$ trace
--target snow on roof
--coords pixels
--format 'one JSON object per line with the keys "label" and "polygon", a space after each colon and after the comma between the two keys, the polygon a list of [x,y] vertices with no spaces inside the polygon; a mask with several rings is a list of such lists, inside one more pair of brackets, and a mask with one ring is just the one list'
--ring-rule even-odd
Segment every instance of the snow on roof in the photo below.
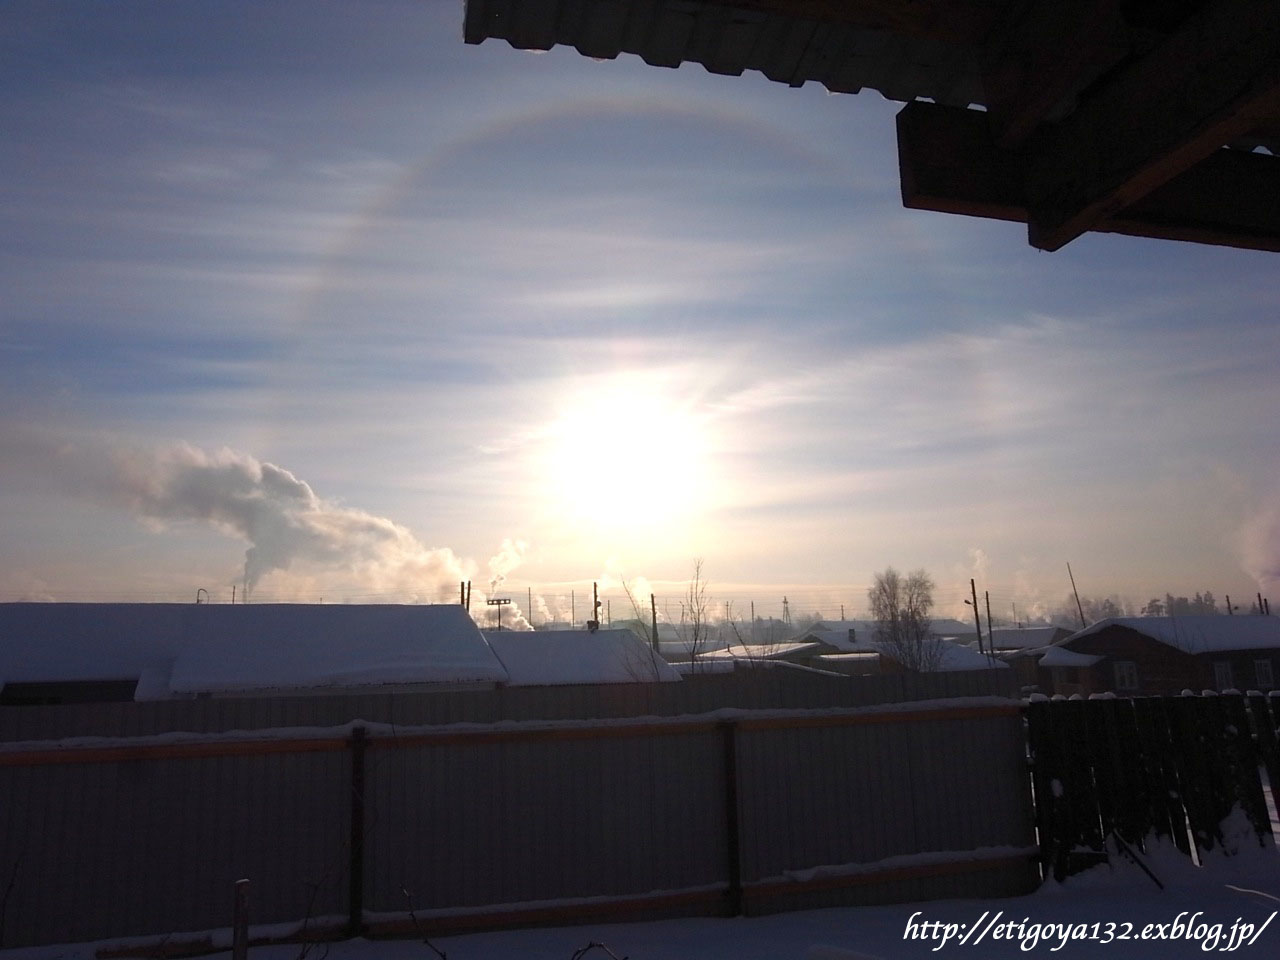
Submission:
{"label": "snow on roof", "polygon": [[939,618],[931,621],[931,632],[938,636],[970,636],[975,634],[977,629],[975,624],[951,618]]}
{"label": "snow on roof", "polygon": [[776,659],[798,653],[820,651],[820,644],[812,642],[793,641],[784,643],[751,645],[732,645],[723,649],[708,652],[699,656],[699,661],[740,660],[759,660]]}
{"label": "snow on roof", "polygon": [[464,608],[459,605],[344,605],[244,605],[202,605],[188,623],[187,643],[175,662],[170,685],[175,692],[228,691],[415,683],[504,682],[507,675]]}
{"label": "snow on roof", "polygon": [[[866,652],[875,649],[873,641],[879,624],[874,620],[824,620],[816,623],[807,630],[791,638],[797,640],[812,639],[827,643],[844,652]],[[931,619],[930,632],[937,637],[970,636],[975,635],[975,627],[950,618]],[[854,640],[849,640],[852,629]]]}
{"label": "snow on roof", "polygon": [[997,628],[991,631],[991,640],[995,650],[1024,650],[1047,646],[1056,640],[1068,636],[1070,632],[1060,627],[1050,626],[1010,628]]}
{"label": "snow on roof", "polygon": [[621,683],[681,680],[680,674],[629,629],[605,630],[592,633],[583,630],[522,632],[506,631],[485,631],[484,636],[505,669],[512,686]]}
{"label": "snow on roof", "polygon": [[875,621],[855,620],[841,620],[839,621],[820,621],[805,631],[795,636],[792,642],[817,642],[824,643],[842,652],[877,652],[871,642],[877,625]]}
{"label": "snow on roof", "polygon": [[1038,665],[1042,667],[1090,667],[1104,658],[1099,655],[1089,655],[1076,652],[1068,649],[1062,644],[1048,647],[1045,653],[1038,661]]}
{"label": "snow on roof", "polygon": [[1009,669],[1008,664],[958,643],[943,640],[940,644],[940,656],[937,671],[942,672],[991,669]]}
{"label": "snow on roof", "polygon": [[1280,618],[1268,616],[1248,616],[1205,615],[1178,617],[1142,617],[1110,618],[1099,621],[1071,635],[1065,643],[1094,634],[1113,626],[1128,628],[1190,654],[1238,650],[1273,649],[1280,648]]}
{"label": "snow on roof", "polygon": [[189,693],[430,682],[506,681],[506,673],[463,608],[457,605],[157,604],[105,604],[0,604],[0,675],[10,682],[27,682],[140,678],[139,696],[160,697],[164,684],[170,692]]}
{"label": "snow on roof", "polygon": [[181,646],[187,618],[198,609],[192,604],[26,603],[0,603],[0,677],[7,682],[46,682],[124,679],[139,677],[147,667],[169,667]]}
{"label": "snow on roof", "polygon": [[[893,651],[874,641],[876,621],[847,621],[823,621],[801,634],[799,640],[825,643],[842,653],[871,654],[883,654],[891,657]],[[1007,668],[1007,664],[990,658],[960,644],[942,639],[940,660],[937,669],[941,671],[950,671]],[[854,639],[849,638],[849,630],[854,630]],[[934,621],[948,624],[956,621]],[[933,636],[940,636],[935,628]]]}

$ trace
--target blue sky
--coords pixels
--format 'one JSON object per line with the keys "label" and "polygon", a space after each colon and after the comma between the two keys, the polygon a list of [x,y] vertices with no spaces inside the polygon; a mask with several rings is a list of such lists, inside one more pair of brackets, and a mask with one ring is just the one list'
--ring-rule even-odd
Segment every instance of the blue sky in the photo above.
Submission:
{"label": "blue sky", "polygon": [[726,595],[772,597],[788,587],[804,601],[860,603],[874,569],[926,567],[951,612],[976,574],[1002,604],[1057,604],[1067,592],[1066,560],[1086,593],[1146,598],[1208,589],[1247,598],[1280,578],[1276,349],[1280,283],[1274,255],[1103,235],[1086,236],[1055,255],[1031,250],[1022,227],[901,209],[890,102],[684,68],[663,71],[629,56],[599,64],[566,49],[533,56],[498,42],[463,44],[461,3],[9,3],[0,55],[0,599],[185,599],[202,585],[221,595],[249,574],[257,597],[428,599],[467,576],[546,588],[599,577],[643,579],[675,594],[697,556]]}

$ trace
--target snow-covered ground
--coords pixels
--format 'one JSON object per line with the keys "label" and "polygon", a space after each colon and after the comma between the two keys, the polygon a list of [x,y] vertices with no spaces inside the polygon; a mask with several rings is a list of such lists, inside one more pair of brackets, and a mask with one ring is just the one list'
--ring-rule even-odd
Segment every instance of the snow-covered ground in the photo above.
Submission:
{"label": "snow-covered ground", "polygon": [[[735,919],[704,918],[497,932],[438,938],[432,944],[451,960],[570,960],[589,943],[603,943],[614,956],[631,960],[892,960],[952,956],[979,959],[1038,955],[1067,958],[1108,957],[1126,960],[1202,957],[1208,951],[1261,958],[1280,955],[1280,856],[1271,849],[1220,859],[1198,869],[1175,854],[1153,856],[1145,862],[1165,886],[1161,889],[1133,863],[1095,869],[1062,885],[1049,884],[1030,896],[997,900],[950,901],[857,908],[839,908]],[[358,940],[310,946],[305,956],[317,960],[430,960],[438,955],[418,940],[378,941]],[[91,960],[100,944],[0,951],[0,960]],[[251,948],[252,960],[297,960],[302,948],[294,944]],[[609,954],[599,946],[583,954],[581,960],[608,960]],[[903,938],[913,921],[917,939]]]}

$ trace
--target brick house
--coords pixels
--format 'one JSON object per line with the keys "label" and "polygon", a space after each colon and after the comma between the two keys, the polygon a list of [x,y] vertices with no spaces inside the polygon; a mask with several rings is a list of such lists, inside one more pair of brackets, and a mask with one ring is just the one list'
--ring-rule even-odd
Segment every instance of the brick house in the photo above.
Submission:
{"label": "brick house", "polygon": [[1195,691],[1236,689],[1269,691],[1280,688],[1275,679],[1280,672],[1280,618],[1261,616],[1215,616],[1118,618],[1104,619],[1048,648],[1039,661],[1040,689],[1064,695],[1112,692],[1124,695],[1176,695],[1186,688]]}

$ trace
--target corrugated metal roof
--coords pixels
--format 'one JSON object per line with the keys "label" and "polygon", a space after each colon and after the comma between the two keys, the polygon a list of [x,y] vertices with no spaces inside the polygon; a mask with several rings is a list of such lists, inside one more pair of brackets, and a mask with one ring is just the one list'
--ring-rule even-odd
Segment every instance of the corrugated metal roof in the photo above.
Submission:
{"label": "corrugated metal roof", "polygon": [[[931,100],[942,105],[964,107],[988,104],[977,54],[983,24],[992,25],[1003,15],[1016,25],[1018,3],[999,0],[969,5],[987,13],[965,27],[940,22],[935,29],[902,29],[888,18],[883,28],[869,28],[841,21],[839,4],[756,7],[748,0],[737,6],[721,0],[466,0],[464,39],[474,45],[490,38],[505,40],[517,49],[542,50],[565,44],[596,60],[614,59],[623,53],[636,55],[652,66],[677,67],[686,62],[697,63],[712,73],[735,76],[754,69],[773,81],[797,87],[814,80],[836,94],[873,90],[893,101]],[[1153,13],[1167,12],[1165,3],[1140,0],[1127,8],[1126,19],[1131,21],[1097,50],[1091,63],[1078,66],[1079,75],[1047,117],[1054,121],[1075,109],[1078,95],[1128,57],[1143,51],[1196,7],[1182,4],[1173,18],[1165,15],[1156,28],[1147,23]],[[1280,150],[1280,136],[1268,126],[1232,141],[1232,148]],[[1016,29],[1002,40],[1003,57],[1016,65],[1031,57]],[[822,9],[829,17],[821,20],[804,16],[808,9]],[[903,4],[904,16],[913,17],[911,4]]]}
{"label": "corrugated metal roof", "polygon": [[769,11],[684,0],[467,0],[464,39],[473,45],[489,38],[502,39],[519,49],[546,50],[558,44],[571,46],[587,57],[612,60],[622,53],[637,55],[650,65],[676,67],[685,62],[699,63],[712,73],[735,76],[754,69],[771,80],[797,87],[814,80],[833,92],[852,93],[873,89],[891,100],[906,102],[923,96],[943,104],[962,107],[983,102],[982,84],[971,48],[939,39],[802,18]]}

